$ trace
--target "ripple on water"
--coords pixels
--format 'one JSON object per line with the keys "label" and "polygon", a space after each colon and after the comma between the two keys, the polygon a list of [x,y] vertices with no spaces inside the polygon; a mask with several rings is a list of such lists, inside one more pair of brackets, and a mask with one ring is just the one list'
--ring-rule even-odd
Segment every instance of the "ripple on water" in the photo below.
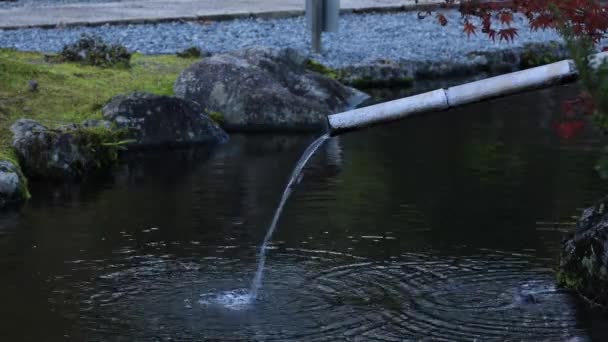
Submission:
{"label": "ripple on water", "polygon": [[238,290],[227,291],[219,293],[215,293],[201,294],[198,303],[204,306],[220,306],[220,307],[232,310],[245,310],[251,307],[256,298],[249,289],[236,289]]}
{"label": "ripple on water", "polygon": [[[118,271],[110,267],[98,275],[96,282],[84,284],[81,292],[88,293],[89,310],[81,313],[84,321],[92,325],[97,333],[104,336],[100,323],[105,318],[117,319],[130,328],[123,333],[143,339],[169,337],[180,338],[312,341],[368,340],[397,341],[425,338],[440,340],[507,339],[528,340],[559,340],[585,334],[577,326],[575,307],[569,295],[555,288],[552,273],[531,256],[483,252],[465,257],[409,254],[381,261],[330,251],[279,248],[271,253],[265,283],[257,298],[252,296],[248,287],[254,262],[202,259],[199,267],[182,267],[183,260],[144,260]],[[145,322],[163,321],[143,327],[131,322],[142,322],[141,317],[146,317]]]}

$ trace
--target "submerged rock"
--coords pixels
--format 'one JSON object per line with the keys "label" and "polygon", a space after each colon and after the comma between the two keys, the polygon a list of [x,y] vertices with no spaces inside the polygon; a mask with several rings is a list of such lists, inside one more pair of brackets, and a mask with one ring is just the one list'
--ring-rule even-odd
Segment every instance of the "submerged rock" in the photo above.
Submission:
{"label": "submerged rock", "polygon": [[368,96],[357,90],[346,86],[333,79],[306,69],[306,57],[291,49],[280,50],[264,48],[251,48],[227,54],[214,55],[192,65],[182,72],[174,86],[175,94],[179,97],[197,102],[211,112],[222,113],[224,128],[235,130],[306,130],[317,129],[325,123],[325,117],[330,114],[352,108],[364,100]]}
{"label": "submerged rock", "polygon": [[114,98],[103,107],[103,115],[105,119],[119,128],[127,130],[127,138],[135,140],[134,145],[142,147],[164,145],[182,145],[212,143],[212,144],[226,142],[229,137],[218,124],[210,118],[205,109],[195,102],[174,97],[156,95],[144,93],[133,93],[128,95],[120,95]]}
{"label": "submerged rock", "polygon": [[12,162],[7,160],[0,160],[0,208],[5,208],[3,207],[20,204],[25,201],[29,196],[26,180],[18,166]]}
{"label": "submerged rock", "polygon": [[21,119],[10,127],[13,134],[13,146],[21,162],[24,171],[29,177],[51,179],[72,179],[81,177],[92,171],[105,168],[113,164],[117,159],[118,142],[121,137],[120,132],[115,132],[101,127],[89,128],[77,125],[71,125],[55,129],[51,129],[33,120]]}
{"label": "submerged rock", "polygon": [[590,300],[605,307],[608,307],[608,196],[594,206],[585,210],[577,223],[577,231],[564,242],[560,262],[560,269],[558,273],[558,280],[561,285],[576,290]]}

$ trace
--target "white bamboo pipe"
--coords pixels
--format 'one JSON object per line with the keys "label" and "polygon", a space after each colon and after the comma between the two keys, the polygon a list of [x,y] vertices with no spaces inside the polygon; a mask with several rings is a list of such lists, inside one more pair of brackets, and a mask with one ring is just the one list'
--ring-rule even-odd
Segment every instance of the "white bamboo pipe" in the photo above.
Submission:
{"label": "white bamboo pipe", "polygon": [[[554,63],[490,78],[444,89],[440,89],[421,94],[328,116],[329,134],[336,135],[348,131],[355,130],[383,123],[398,120],[415,114],[438,111],[496,97],[505,96],[520,92],[567,82],[575,80],[578,73],[572,60],[564,60]],[[590,57],[591,65],[595,67],[608,60],[608,52],[603,52]]]}

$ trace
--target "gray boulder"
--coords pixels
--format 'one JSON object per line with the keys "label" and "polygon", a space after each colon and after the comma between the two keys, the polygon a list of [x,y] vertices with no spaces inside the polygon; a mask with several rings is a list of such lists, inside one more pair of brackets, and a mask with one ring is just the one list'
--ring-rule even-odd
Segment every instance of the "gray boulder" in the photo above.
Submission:
{"label": "gray boulder", "polygon": [[13,140],[12,144],[21,162],[24,172],[29,176],[34,178],[55,179],[70,179],[79,178],[92,171],[106,168],[114,163],[117,159],[118,146],[114,144],[120,139],[119,134],[107,129],[91,129],[76,125],[71,125],[56,129],[50,129],[33,120],[21,119],[10,127],[13,134]]}
{"label": "gray boulder", "polygon": [[345,86],[333,79],[306,69],[305,64],[306,58],[293,49],[280,50],[264,48],[251,48],[227,54],[218,54],[195,63],[182,72],[174,87],[176,96],[197,102],[210,111],[220,113],[223,118],[223,126],[230,130],[306,130],[317,129],[324,124],[327,115],[352,108],[367,98],[365,94],[355,89]]}
{"label": "gray boulder", "polygon": [[29,196],[27,186],[27,182],[20,169],[13,162],[6,160],[2,160],[0,163],[0,208],[19,204],[25,201]]}
{"label": "gray boulder", "polygon": [[560,260],[560,268],[558,272],[558,280],[561,285],[576,290],[588,299],[605,307],[608,307],[608,196],[594,206],[585,210],[578,222],[576,232],[564,242]]}
{"label": "gray boulder", "polygon": [[127,137],[135,140],[134,145],[142,147],[164,145],[182,145],[212,143],[222,143],[228,141],[228,136],[219,125],[210,118],[205,110],[198,103],[174,97],[156,95],[144,93],[134,93],[132,94],[116,96],[102,108],[104,118],[118,128],[127,130]]}

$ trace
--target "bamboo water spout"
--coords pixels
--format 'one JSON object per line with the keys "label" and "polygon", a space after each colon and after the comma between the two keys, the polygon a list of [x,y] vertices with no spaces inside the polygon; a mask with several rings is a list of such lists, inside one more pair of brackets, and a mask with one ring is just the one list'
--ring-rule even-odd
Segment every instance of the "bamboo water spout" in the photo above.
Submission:
{"label": "bamboo water spout", "polygon": [[[578,74],[573,60],[564,60],[554,63],[490,78],[444,89],[439,89],[425,93],[332,115],[328,116],[328,129],[331,135],[337,135],[347,131],[357,130],[367,127],[398,120],[412,115],[443,110],[493,98],[504,96],[535,89],[570,82],[577,79]],[[590,57],[590,65],[596,68],[608,59],[608,52],[603,52]]]}

